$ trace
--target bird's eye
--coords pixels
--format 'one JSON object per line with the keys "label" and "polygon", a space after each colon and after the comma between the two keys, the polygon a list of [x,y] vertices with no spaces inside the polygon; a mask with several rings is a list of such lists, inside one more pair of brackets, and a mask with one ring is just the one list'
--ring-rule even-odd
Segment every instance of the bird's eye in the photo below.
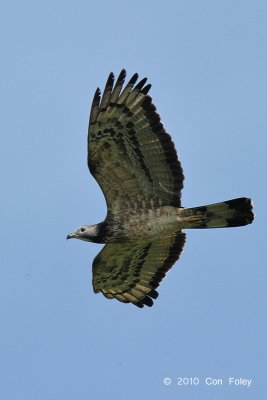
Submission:
{"label": "bird's eye", "polygon": [[81,228],[80,230],[82,233],[85,232],[85,228]]}

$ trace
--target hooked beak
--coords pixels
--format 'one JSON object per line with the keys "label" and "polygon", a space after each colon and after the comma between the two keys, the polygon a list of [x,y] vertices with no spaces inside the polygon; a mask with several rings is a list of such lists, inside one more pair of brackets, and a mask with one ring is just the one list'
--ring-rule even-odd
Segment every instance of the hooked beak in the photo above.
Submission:
{"label": "hooked beak", "polygon": [[66,239],[76,238],[78,236],[74,233],[69,233],[71,234],[68,234]]}

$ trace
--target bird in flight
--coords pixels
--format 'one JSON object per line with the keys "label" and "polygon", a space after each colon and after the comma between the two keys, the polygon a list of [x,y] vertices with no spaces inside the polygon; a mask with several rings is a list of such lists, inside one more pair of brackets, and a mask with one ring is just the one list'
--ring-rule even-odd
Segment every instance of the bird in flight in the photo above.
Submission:
{"label": "bird in flight", "polygon": [[138,82],[138,74],[134,74],[124,87],[126,72],[123,68],[115,84],[113,72],[109,76],[102,97],[98,87],[95,93],[92,104],[88,132],[88,168],[103,191],[107,205],[107,216],[103,222],[93,225],[83,225],[68,235],[67,239],[73,238],[105,245],[93,261],[93,288],[95,293],[100,292],[108,299],[116,299],[124,303],[131,303],[141,308],[145,305],[151,307],[158,296],[157,287],[181,254],[185,241],[184,229],[199,228],[217,228],[243,226],[252,223],[254,216],[252,210],[252,201],[248,198],[239,198],[209,205],[192,208],[181,207],[181,193],[184,178],[183,171],[170,135],[166,132],[150,96],[148,95],[151,85],[146,83],[147,77]]}

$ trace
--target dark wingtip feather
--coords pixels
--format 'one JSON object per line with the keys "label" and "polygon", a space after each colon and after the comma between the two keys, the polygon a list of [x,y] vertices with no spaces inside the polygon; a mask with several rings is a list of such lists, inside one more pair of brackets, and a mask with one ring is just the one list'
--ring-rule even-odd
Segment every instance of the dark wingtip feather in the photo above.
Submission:
{"label": "dark wingtip feather", "polygon": [[144,304],[140,301],[141,302],[131,303],[133,304],[139,308],[143,308],[144,306]]}
{"label": "dark wingtip feather", "polygon": [[92,105],[95,106],[99,106],[100,102],[101,94],[100,88],[98,86],[97,88],[94,95]]}
{"label": "dark wingtip feather", "polygon": [[136,85],[135,90],[141,90],[145,83],[146,83],[147,79],[146,77],[144,78]]}
{"label": "dark wingtip feather", "polygon": [[135,84],[138,78],[138,74],[136,73],[130,78],[132,79],[130,79],[128,84],[133,85]]}
{"label": "dark wingtip feather", "polygon": [[115,85],[113,90],[111,94],[110,101],[111,102],[113,103],[117,101],[124,83],[126,75],[126,70],[124,69],[122,69],[118,77]]}
{"label": "dark wingtip feather", "polygon": [[111,72],[108,77],[105,87],[100,105],[100,110],[105,109],[107,106],[110,100],[111,95],[114,83],[114,74],[115,73]]}
{"label": "dark wingtip feather", "polygon": [[126,76],[126,70],[123,68],[120,73],[118,79],[119,80],[121,80],[125,78]]}
{"label": "dark wingtip feather", "polygon": [[103,98],[108,91],[112,91],[112,89],[114,82],[114,77],[115,77],[113,72],[111,72],[108,77],[104,91],[103,96]]}
{"label": "dark wingtip feather", "polygon": [[144,95],[148,95],[147,94],[151,88],[153,86],[150,84],[146,85],[141,91]]}
{"label": "dark wingtip feather", "polygon": [[155,299],[157,299],[158,295],[159,295],[157,291],[153,289],[147,294],[152,298]]}
{"label": "dark wingtip feather", "polygon": [[123,84],[126,77],[126,70],[124,69],[122,69],[117,79],[117,81],[116,85],[120,85],[120,84],[122,85]]}
{"label": "dark wingtip feather", "polygon": [[142,303],[147,306],[150,307],[152,307],[153,303],[153,301],[150,297],[146,296],[143,300],[142,298]]}
{"label": "dark wingtip feather", "polygon": [[136,305],[136,306],[141,308],[145,305],[149,307],[152,307],[154,303],[152,299],[157,299],[158,295],[158,292],[156,290],[152,289],[148,294],[148,295],[141,299],[139,299],[141,300],[132,304]]}
{"label": "dark wingtip feather", "polygon": [[[148,95],[147,95],[144,100],[142,104],[143,109],[147,112],[148,111],[150,111],[150,114],[151,112],[152,111],[148,108],[151,107],[152,107],[152,97]],[[153,107],[155,108],[154,104]],[[155,111],[154,109],[153,111]]]}
{"label": "dark wingtip feather", "polygon": [[97,118],[99,111],[100,102],[101,98],[101,92],[99,88],[97,88],[93,98],[90,115],[90,119],[89,126],[90,128],[90,124],[94,124]]}
{"label": "dark wingtip feather", "polygon": [[111,83],[109,82],[113,82],[114,80],[114,74],[115,73],[111,72],[110,73],[107,80],[107,85]]}

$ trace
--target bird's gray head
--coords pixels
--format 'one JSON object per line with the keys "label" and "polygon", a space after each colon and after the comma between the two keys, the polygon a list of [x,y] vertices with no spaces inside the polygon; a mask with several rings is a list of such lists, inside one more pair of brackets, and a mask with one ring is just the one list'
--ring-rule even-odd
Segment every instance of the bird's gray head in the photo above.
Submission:
{"label": "bird's gray head", "polygon": [[85,225],[78,228],[74,231],[71,233],[67,235],[67,239],[75,238],[78,239],[90,242],[94,242],[97,241],[98,236],[99,232],[99,228],[98,224],[94,225]]}

